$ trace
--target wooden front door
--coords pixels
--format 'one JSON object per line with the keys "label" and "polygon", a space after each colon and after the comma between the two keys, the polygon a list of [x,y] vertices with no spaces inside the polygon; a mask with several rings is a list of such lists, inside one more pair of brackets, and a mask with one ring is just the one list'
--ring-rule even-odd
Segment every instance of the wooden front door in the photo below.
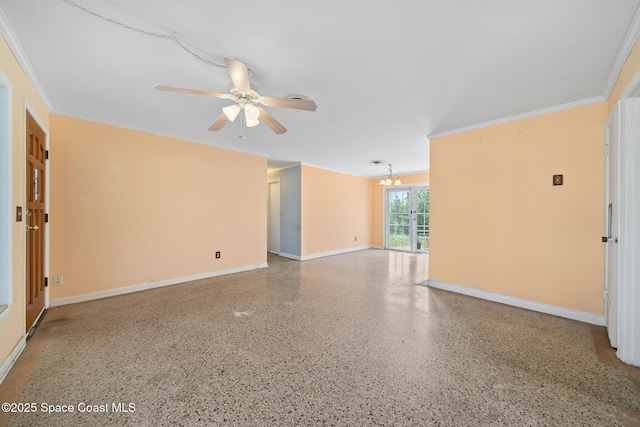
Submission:
{"label": "wooden front door", "polygon": [[45,303],[44,258],[45,190],[45,165],[46,153],[45,144],[46,138],[44,133],[33,118],[27,112],[26,141],[26,214],[25,218],[26,232],[26,332],[31,328],[43,310]]}

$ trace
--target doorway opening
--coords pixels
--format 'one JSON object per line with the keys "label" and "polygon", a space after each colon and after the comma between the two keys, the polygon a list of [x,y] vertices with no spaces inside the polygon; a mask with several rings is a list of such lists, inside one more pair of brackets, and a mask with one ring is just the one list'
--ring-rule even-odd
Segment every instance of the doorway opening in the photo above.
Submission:
{"label": "doorway opening", "polygon": [[280,226],[281,197],[280,192],[280,180],[268,182],[268,214],[268,252],[280,254],[280,237],[281,233]]}

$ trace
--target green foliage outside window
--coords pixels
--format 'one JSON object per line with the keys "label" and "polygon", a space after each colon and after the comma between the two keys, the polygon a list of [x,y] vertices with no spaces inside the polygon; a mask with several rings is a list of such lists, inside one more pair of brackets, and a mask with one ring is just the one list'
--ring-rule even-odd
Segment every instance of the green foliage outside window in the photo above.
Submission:
{"label": "green foliage outside window", "polygon": [[[395,191],[390,193],[390,199],[388,202],[389,247],[397,248],[410,249],[410,232],[411,228],[410,201],[411,194],[410,190]],[[422,189],[417,192],[416,199],[416,229],[420,250],[424,250],[428,248],[429,240],[429,189]]]}

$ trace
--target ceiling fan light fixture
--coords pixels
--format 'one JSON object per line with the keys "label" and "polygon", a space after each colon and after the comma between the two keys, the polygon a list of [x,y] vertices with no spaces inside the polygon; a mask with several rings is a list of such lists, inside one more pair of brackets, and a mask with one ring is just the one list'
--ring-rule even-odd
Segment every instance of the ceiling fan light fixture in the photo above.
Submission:
{"label": "ceiling fan light fixture", "polygon": [[222,110],[226,117],[232,122],[233,122],[241,110],[241,107],[237,104],[235,104],[222,108]]}
{"label": "ceiling fan light fixture", "polygon": [[256,119],[252,119],[248,117],[246,119],[246,126],[249,127],[253,127],[257,126],[260,122],[256,117]]}
{"label": "ceiling fan light fixture", "polygon": [[257,125],[260,114],[260,113],[259,109],[254,105],[250,104],[246,104],[244,108],[245,110],[245,115],[247,120],[247,124],[249,127],[249,121],[251,121],[255,120]]}

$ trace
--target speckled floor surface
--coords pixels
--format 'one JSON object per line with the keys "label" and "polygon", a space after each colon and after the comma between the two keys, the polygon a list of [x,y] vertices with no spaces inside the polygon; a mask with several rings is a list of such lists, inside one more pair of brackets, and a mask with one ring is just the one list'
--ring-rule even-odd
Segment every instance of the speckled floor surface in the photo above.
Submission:
{"label": "speckled floor surface", "polygon": [[[270,255],[270,268],[51,309],[20,359],[36,351],[32,371],[24,374],[25,384],[17,401],[37,403],[38,412],[11,415],[10,426],[150,426],[173,425],[196,426],[332,426],[390,425],[405,426],[625,426],[624,411],[633,414],[640,411],[640,394],[627,370],[600,362],[595,353],[592,326],[416,285],[427,278],[427,256],[376,250],[369,250],[300,263]],[[42,413],[41,403],[73,405],[75,413]],[[7,388],[20,377],[20,360],[1,388]],[[109,411],[100,413],[77,412],[93,404]],[[135,412],[114,412],[119,403]]]}

